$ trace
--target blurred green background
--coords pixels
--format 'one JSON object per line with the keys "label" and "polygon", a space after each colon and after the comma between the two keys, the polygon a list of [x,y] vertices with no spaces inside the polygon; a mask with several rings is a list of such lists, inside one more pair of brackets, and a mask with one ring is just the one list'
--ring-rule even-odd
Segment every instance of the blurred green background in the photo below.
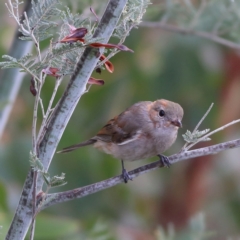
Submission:
{"label": "blurred green background", "polygon": [[[35,239],[97,239],[151,240],[156,239],[203,239],[204,235],[210,239],[240,239],[240,190],[239,186],[240,174],[240,149],[233,149],[220,154],[189,160],[175,164],[169,169],[160,169],[137,178],[127,184],[122,184],[84,198],[57,205],[41,212],[37,218],[37,226]],[[161,30],[140,27],[133,30],[124,44],[134,50],[134,54],[127,52],[121,52],[111,59],[115,67],[113,75],[105,71],[100,76],[95,73],[93,77],[105,79],[105,86],[92,86],[89,92],[82,97],[68,125],[59,145],[59,149],[90,138],[111,118],[137,101],[165,98],[180,103],[185,111],[183,125],[176,142],[165,154],[169,155],[178,152],[184,144],[182,134],[194,128],[212,102],[215,106],[201,126],[200,130],[208,128],[212,130],[240,117],[240,57],[237,51],[204,39]],[[29,168],[29,153],[31,149],[31,129],[34,98],[29,91],[30,77],[26,75],[0,144],[0,227],[0,238],[5,235],[16,208],[24,181]],[[86,147],[65,155],[55,155],[49,171],[52,175],[66,173],[67,185],[52,190],[52,192],[67,190],[94,183],[119,174],[122,168],[119,161],[90,147]],[[1,35],[0,42],[0,55],[7,54],[16,28],[14,21],[8,17],[4,2],[0,2]],[[198,145],[198,147],[210,145],[238,138],[240,134],[239,125],[235,125],[213,136],[212,141]],[[46,101],[50,98],[54,83],[54,78],[48,77],[42,93],[42,98]],[[153,21],[162,7],[157,0],[149,8],[145,18]],[[94,0],[80,2],[68,1],[69,6],[76,12],[94,4]],[[155,158],[126,164],[126,168],[130,170],[154,160]],[[63,92],[67,84],[67,77],[60,89],[58,96]],[[211,23],[212,19],[203,23],[206,30]],[[189,222],[193,217],[195,222],[192,226]],[[198,233],[202,238],[196,238]]]}

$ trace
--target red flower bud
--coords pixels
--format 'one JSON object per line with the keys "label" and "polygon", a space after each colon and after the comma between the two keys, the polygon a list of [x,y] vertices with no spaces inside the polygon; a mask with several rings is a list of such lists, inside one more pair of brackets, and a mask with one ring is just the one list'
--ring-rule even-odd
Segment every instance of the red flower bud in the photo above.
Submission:
{"label": "red flower bud", "polygon": [[116,48],[122,51],[126,51],[135,52],[124,45],[112,44],[108,43],[104,44],[105,43],[99,43],[97,42],[95,43],[88,44],[91,46],[97,48],[103,47],[108,48]]}
{"label": "red flower bud", "polygon": [[92,77],[90,77],[88,81],[88,85],[89,84],[93,85],[91,84],[100,85],[104,85],[104,80],[100,79],[96,79]]}
{"label": "red flower bud", "polygon": [[35,82],[33,78],[31,78],[30,85],[30,91],[34,97],[35,96],[37,95],[37,91],[35,87]]}
{"label": "red flower bud", "polygon": [[52,67],[48,67],[44,69],[41,71],[50,76],[57,77],[59,77],[62,76],[56,73],[60,71],[58,70],[60,69]]}
{"label": "red flower bud", "polygon": [[[104,64],[107,70],[111,73],[115,72],[114,71],[114,66],[108,59]],[[106,59],[106,56],[102,55],[101,55],[99,59],[101,60],[99,61],[102,61]]]}
{"label": "red flower bud", "polygon": [[71,33],[63,38],[60,42],[63,43],[71,43],[79,41],[84,42],[85,40],[83,39],[87,33],[88,31],[87,29],[83,27],[79,28],[74,28],[74,26],[68,25],[72,28],[70,28]]}

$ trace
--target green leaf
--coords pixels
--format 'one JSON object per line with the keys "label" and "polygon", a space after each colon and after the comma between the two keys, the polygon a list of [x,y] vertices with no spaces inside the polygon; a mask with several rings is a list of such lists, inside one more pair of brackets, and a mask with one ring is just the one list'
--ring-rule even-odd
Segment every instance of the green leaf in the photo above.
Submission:
{"label": "green leaf", "polygon": [[51,178],[49,173],[47,172],[42,172],[42,175],[46,184],[49,186],[50,184]]}
{"label": "green leaf", "polygon": [[44,168],[43,164],[42,164],[40,159],[33,153],[30,151],[30,156],[29,158],[30,166],[35,170],[33,171],[44,172]]}
{"label": "green leaf", "polygon": [[148,5],[152,3],[148,0],[130,0],[132,1],[128,1],[125,7],[118,25],[115,30],[113,36],[114,36],[120,39],[124,39],[129,33],[132,27],[135,27],[140,24],[141,21],[144,14],[145,13],[148,6]]}
{"label": "green leaf", "polygon": [[65,173],[63,173],[59,176],[55,176],[51,178],[49,185],[52,187],[57,187],[62,186],[68,183],[64,180],[65,178]]}
{"label": "green leaf", "polygon": [[[56,8],[56,5],[60,2],[57,0],[52,0],[38,1],[32,0],[32,14],[29,18],[29,23],[30,27],[34,34],[35,38],[41,41],[50,37],[54,35],[49,31],[54,27],[58,26],[59,25],[55,22],[51,21],[50,19],[59,15],[60,10]],[[30,35],[28,35],[24,32],[22,32],[24,36],[20,39],[26,40],[30,40],[32,39]],[[24,28],[28,29],[26,19],[24,22]]]}
{"label": "green leaf", "polygon": [[[200,138],[210,131],[210,129],[206,129],[202,131],[200,131],[196,130],[196,131],[192,133],[191,133],[188,129],[186,133],[182,135],[184,139],[187,143],[194,143],[198,141],[199,139]],[[207,138],[202,139],[201,141],[207,141],[211,140],[211,139],[207,137]]]}

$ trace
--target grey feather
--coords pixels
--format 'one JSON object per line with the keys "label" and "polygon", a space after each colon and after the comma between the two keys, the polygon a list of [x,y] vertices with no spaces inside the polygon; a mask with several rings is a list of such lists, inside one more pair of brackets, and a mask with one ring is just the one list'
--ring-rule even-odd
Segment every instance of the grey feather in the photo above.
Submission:
{"label": "grey feather", "polygon": [[72,151],[77,149],[78,148],[85,146],[94,144],[97,140],[95,139],[91,139],[87,140],[87,141],[76,144],[62,149],[63,150],[61,150],[56,153],[64,153]]}

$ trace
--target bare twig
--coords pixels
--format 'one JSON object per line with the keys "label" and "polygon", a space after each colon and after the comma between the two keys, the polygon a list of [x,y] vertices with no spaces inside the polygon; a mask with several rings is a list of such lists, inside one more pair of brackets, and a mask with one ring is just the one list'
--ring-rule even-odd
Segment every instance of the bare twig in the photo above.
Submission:
{"label": "bare twig", "polygon": [[220,131],[221,131],[230,126],[240,122],[240,119],[236,120],[235,120],[219,128],[214,130],[215,131],[210,132],[197,140],[197,141],[187,146],[184,150],[185,151],[191,148],[198,143],[202,141],[212,135]]}
{"label": "bare twig", "polygon": [[[124,182],[124,181],[121,175],[114,177],[97,183],[82,187],[67,191],[58,193],[48,194],[45,199],[45,200],[38,210],[38,212],[44,209],[53,205],[61,203],[86,196],[103,190]],[[214,154],[230,149],[240,147],[240,139],[236,139],[228,142],[218,144],[203,148],[201,148],[189,151],[182,152],[173,155],[168,158],[171,164],[175,163],[192,158]],[[161,160],[159,160],[154,162],[135,169],[129,172],[130,178],[135,178],[140,175],[144,174],[148,172],[164,166]]]}
{"label": "bare twig", "polygon": [[94,21],[99,22],[99,18],[92,7],[90,7],[90,11],[92,12],[96,19],[96,20]]}
{"label": "bare twig", "polygon": [[44,112],[42,100],[40,98],[40,102],[42,109],[43,117],[43,121],[42,121],[40,129],[38,133],[38,136],[37,141],[39,141],[43,133],[43,131],[46,127],[47,125],[47,121],[49,118],[52,112],[53,111],[52,106],[54,100],[58,89],[60,85],[63,78],[64,77],[59,77],[61,78],[56,78],[55,84],[51,98],[49,102],[48,107],[45,115],[45,112]]}
{"label": "bare twig", "polygon": [[38,41],[33,33],[33,31],[30,26],[27,14],[25,11],[24,14],[25,18],[29,33],[32,39],[35,44],[38,54],[38,58],[40,63],[42,61],[41,58],[41,53],[39,43],[39,41]]}
{"label": "bare twig", "polygon": [[[99,68],[100,67],[106,62],[114,56],[119,52],[120,52],[120,50],[116,48],[114,48],[107,57],[96,66],[96,68]],[[129,34],[132,29],[133,28],[135,27],[134,23],[124,35],[122,39],[119,39],[121,40],[117,43],[120,45],[123,44]]]}
{"label": "bare twig", "polygon": [[43,119],[46,114],[45,113],[43,102],[41,97],[39,97],[39,101],[42,113]]}
{"label": "bare twig", "polygon": [[192,35],[204,38],[223,45],[234,49],[240,50],[240,44],[238,44],[220,37],[212,33],[208,32],[199,31],[195,31],[190,29],[186,29],[175,25],[163,23],[161,22],[143,22],[139,25],[143,27],[159,28],[163,30],[169,31],[177,33],[184,34]]}
{"label": "bare twig", "polygon": [[33,182],[32,200],[32,221],[30,229],[30,240],[33,240],[34,239],[35,225],[36,220],[35,222],[36,208],[36,187],[37,173],[38,175],[37,171],[34,171]]}
{"label": "bare twig", "polygon": [[[58,89],[60,85],[63,78],[63,76],[56,78],[55,84],[51,98],[49,102],[47,110],[45,115],[45,119],[47,119],[52,110],[52,105],[56,95]],[[44,123],[43,124],[44,126]]]}
{"label": "bare twig", "polygon": [[35,218],[34,218],[31,225],[30,230],[30,240],[34,240],[35,226],[36,222]]}
{"label": "bare twig", "polygon": [[212,103],[209,108],[199,122],[194,129],[193,132],[193,133],[197,132],[195,131],[198,130],[199,127],[204,120],[211,110],[214,104]]}
{"label": "bare twig", "polygon": [[33,116],[32,133],[32,148],[35,154],[37,153],[37,122],[39,103],[41,108],[43,117],[45,116],[45,113],[43,103],[40,94],[45,81],[45,77],[47,77],[41,73],[39,78],[40,82],[36,83],[38,87],[37,90],[37,94],[35,98],[34,108],[33,112]]}
{"label": "bare twig", "polygon": [[[198,129],[201,124],[204,120],[211,110],[214,104],[212,103],[209,108],[199,122],[194,129],[192,133],[194,136],[194,134]],[[186,142],[182,149],[183,151],[189,143],[187,142]]]}
{"label": "bare twig", "polygon": [[22,22],[21,24],[22,20],[21,18],[20,20],[19,13],[18,5],[16,4],[13,5],[11,0],[8,0],[8,3],[5,3],[5,5],[7,8],[11,17],[13,17],[15,21],[16,21],[18,25],[21,29],[23,33],[28,34],[30,33],[24,28]]}
{"label": "bare twig", "polygon": [[41,86],[42,84],[40,83],[38,84],[39,86],[37,90],[37,94],[35,98],[34,106],[33,111],[33,115],[32,132],[32,148],[35,154],[36,152],[36,137],[37,133],[36,131],[37,121],[37,117],[38,107],[40,95]]}

